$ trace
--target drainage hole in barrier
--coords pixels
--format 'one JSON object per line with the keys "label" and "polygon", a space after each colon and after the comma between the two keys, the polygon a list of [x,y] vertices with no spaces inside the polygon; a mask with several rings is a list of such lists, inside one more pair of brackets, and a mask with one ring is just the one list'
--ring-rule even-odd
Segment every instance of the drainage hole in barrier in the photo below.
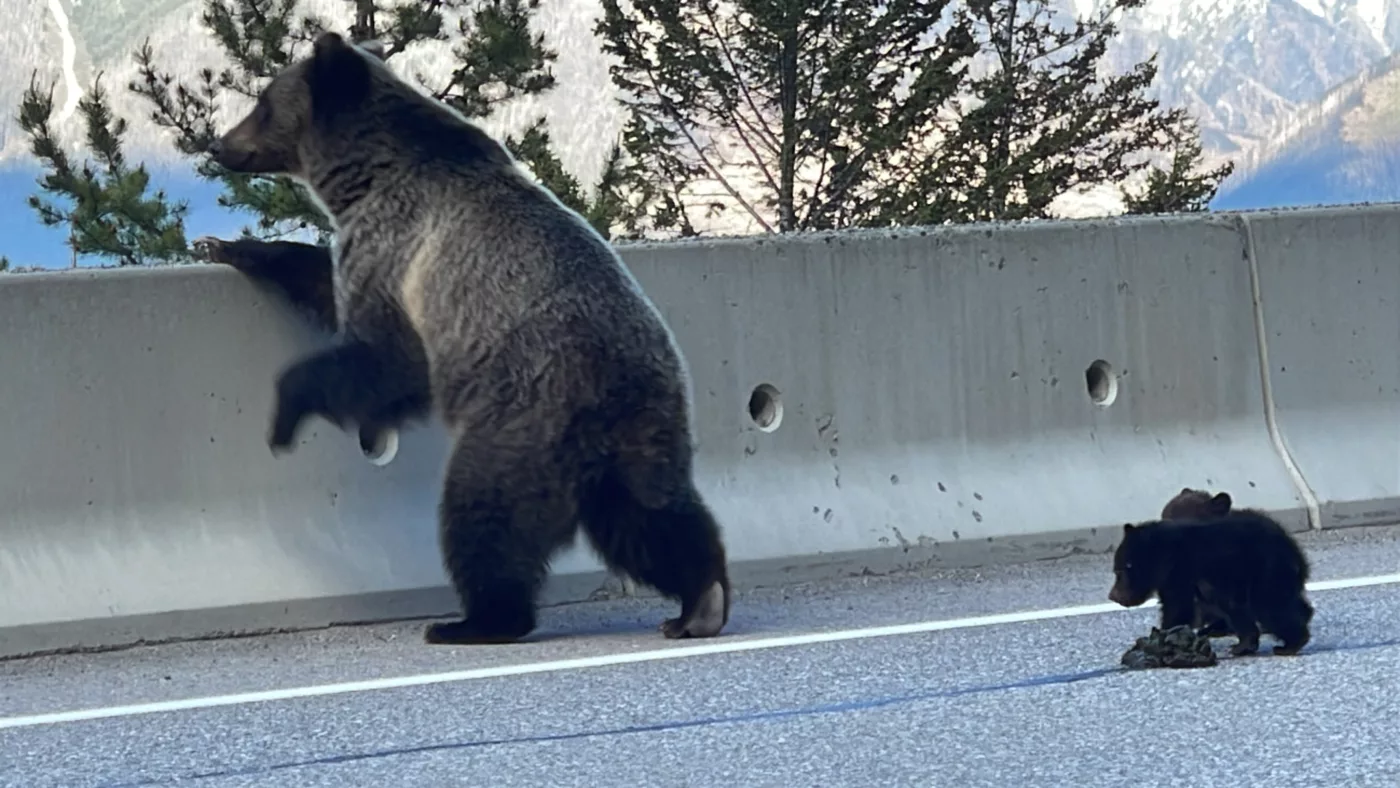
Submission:
{"label": "drainage hole in barrier", "polygon": [[382,467],[395,460],[399,445],[399,435],[397,430],[393,428],[387,428],[374,435],[360,434],[359,441],[361,450],[365,457],[374,465]]}
{"label": "drainage hole in barrier", "polygon": [[1085,372],[1086,384],[1089,396],[1094,404],[1105,408],[1113,404],[1116,398],[1118,390],[1118,384],[1117,375],[1110,364],[1106,361],[1100,359],[1092,362]]}
{"label": "drainage hole in barrier", "polygon": [[771,432],[776,430],[781,422],[783,411],[780,393],[774,386],[765,383],[756,387],[751,394],[748,406],[749,414],[755,425],[764,432]]}

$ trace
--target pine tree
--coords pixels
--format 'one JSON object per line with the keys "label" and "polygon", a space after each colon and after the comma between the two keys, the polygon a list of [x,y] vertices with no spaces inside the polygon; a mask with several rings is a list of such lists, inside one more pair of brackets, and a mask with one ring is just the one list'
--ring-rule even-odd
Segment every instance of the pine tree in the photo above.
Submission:
{"label": "pine tree", "polygon": [[1127,214],[1161,214],[1206,211],[1219,186],[1234,172],[1234,162],[1227,161],[1213,169],[1200,171],[1204,159],[1202,146],[1195,123],[1186,117],[1184,110],[1178,110],[1181,116],[1180,124],[1174,127],[1170,142],[1171,156],[1167,168],[1153,167],[1140,194],[1134,195],[1126,189],[1121,190]]}
{"label": "pine tree", "polygon": [[[328,26],[324,20],[299,14],[297,0],[205,0],[202,19],[231,62],[220,72],[206,69],[189,85],[158,69],[148,41],[135,53],[140,75],[129,87],[151,103],[153,122],[173,132],[177,151],[196,160],[196,172],[204,179],[222,182],[226,192],[218,199],[221,206],[257,215],[257,228],[244,231],[262,238],[277,238],[302,230],[313,230],[322,244],[329,240],[330,224],[301,186],[285,177],[251,176],[228,172],[207,157],[208,145],[224,131],[215,126],[214,113],[229,92],[251,99],[282,68],[308,52],[311,41]],[[433,95],[474,120],[486,119],[500,106],[516,98],[552,90],[556,82],[549,68],[556,56],[528,26],[540,0],[404,0],[388,4],[371,0],[346,0],[355,6],[355,20],[349,32],[352,40],[382,40],[389,60],[419,42],[456,40],[457,66],[445,80],[420,80]],[[518,140],[509,136],[503,143],[564,202],[585,216],[606,236],[617,218],[618,196],[609,191],[618,178],[612,169],[605,173],[598,198],[590,200],[552,152],[543,117]],[[455,35],[448,31],[443,12],[460,10],[464,13]]]}
{"label": "pine tree", "polygon": [[[974,99],[933,154],[924,161],[898,219],[905,224],[1048,218],[1051,205],[1059,196],[1087,187],[1119,184],[1151,166],[1146,154],[1197,135],[1184,111],[1164,109],[1144,93],[1157,75],[1156,54],[1115,77],[1099,78],[1100,61],[1117,33],[1116,16],[1141,6],[1146,0],[1116,0],[1069,24],[1046,0],[965,0],[963,15],[972,22],[981,50],[989,56],[988,72],[966,83]],[[1217,170],[1192,186],[1207,201],[1218,185]]]}
{"label": "pine tree", "polygon": [[30,138],[30,149],[47,172],[38,182],[41,191],[67,200],[72,206],[64,209],[34,194],[27,201],[47,227],[66,225],[69,229],[68,244],[76,256],[87,255],[114,259],[122,266],[189,261],[183,221],[188,208],[184,202],[171,202],[161,189],[147,197],[151,177],[143,165],[129,166],[123,152],[123,138],[127,128],[126,120],[113,116],[98,74],[90,91],[76,105],[86,124],[86,144],[97,162],[73,163],[50,125],[54,108],[52,83],[42,91],[34,74],[21,100],[19,126]]}
{"label": "pine tree", "polygon": [[903,191],[923,141],[938,127],[940,113],[958,90],[975,46],[963,18],[938,31],[952,0],[832,0],[817,4],[796,0],[736,0],[723,6],[711,0],[631,0],[625,8],[618,0],[603,0],[604,14],[595,27],[606,52],[619,59],[611,74],[630,113],[624,136],[632,228],[694,235],[701,215],[734,209],[761,231],[774,232],[884,224]]}

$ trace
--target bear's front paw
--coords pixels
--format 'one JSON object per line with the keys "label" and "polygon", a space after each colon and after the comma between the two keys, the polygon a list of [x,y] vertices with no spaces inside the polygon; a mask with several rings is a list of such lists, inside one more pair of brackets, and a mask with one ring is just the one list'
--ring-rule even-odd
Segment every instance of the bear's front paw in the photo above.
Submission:
{"label": "bear's front paw", "polygon": [[283,395],[278,398],[278,405],[268,435],[267,443],[274,456],[290,452],[297,432],[302,422],[311,414],[303,397]]}
{"label": "bear's front paw", "polygon": [[296,430],[299,425],[300,418],[292,418],[284,416],[283,412],[279,411],[268,434],[267,441],[269,448],[274,456],[290,453]]}
{"label": "bear's front paw", "polygon": [[203,236],[191,242],[191,248],[196,258],[209,262],[223,264],[231,264],[231,260],[226,253],[227,248],[225,242],[215,237],[209,236]]}
{"label": "bear's front paw", "polygon": [[275,456],[290,451],[297,432],[301,424],[311,412],[308,402],[308,392],[305,387],[304,376],[299,373],[301,368],[293,368],[278,381],[275,411],[267,438],[268,445]]}

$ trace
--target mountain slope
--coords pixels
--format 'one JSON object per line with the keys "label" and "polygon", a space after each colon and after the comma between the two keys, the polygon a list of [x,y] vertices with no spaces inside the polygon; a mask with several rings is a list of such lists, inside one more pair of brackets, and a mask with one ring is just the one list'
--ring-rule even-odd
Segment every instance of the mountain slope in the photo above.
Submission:
{"label": "mountain slope", "polygon": [[1393,56],[1335,90],[1307,112],[1301,113],[1286,131],[1247,158],[1220,191],[1211,207],[1218,209],[1276,207],[1400,200],[1400,56]]}
{"label": "mountain slope", "polygon": [[[1110,48],[1105,66],[1117,72],[1157,51],[1161,68],[1154,92],[1166,105],[1185,106],[1200,122],[1209,156],[1264,161],[1255,150],[1268,140],[1288,135],[1334,89],[1400,50],[1400,0],[1153,0],[1123,20],[1121,38]],[[0,31],[0,101],[6,109],[0,124],[0,163],[29,163],[26,142],[14,121],[20,97],[34,68],[45,82],[57,80],[56,105],[71,107],[77,96],[66,89],[66,82],[86,89],[100,70],[117,113],[129,120],[129,156],[156,164],[184,168],[169,142],[148,119],[149,108],[125,89],[136,73],[131,53],[149,36],[161,67],[189,81],[201,67],[220,67],[222,56],[199,20],[203,0],[0,0],[0,11],[9,21]],[[484,124],[495,134],[517,130],[541,111],[548,117],[565,166],[589,183],[597,179],[608,144],[615,138],[623,118],[614,102],[605,59],[590,29],[598,12],[597,0],[543,0],[536,25],[561,55],[554,69],[560,85],[551,95],[519,103]],[[447,46],[428,43],[397,59],[405,73],[443,74],[451,58]],[[354,3],[346,0],[305,0],[303,9],[346,26]],[[1111,199],[1088,198],[1070,213],[1084,215],[1116,210]],[[1087,13],[1108,0],[1054,0],[1063,11]],[[82,125],[75,112],[59,129],[69,143],[79,140]],[[73,61],[66,63],[59,19],[66,18]],[[224,107],[223,120],[229,123],[247,108],[242,102]]]}
{"label": "mountain slope", "polygon": [[[28,160],[27,144],[14,119],[31,70],[37,68],[42,82],[59,81],[54,95],[56,108],[70,100],[62,56],[62,39],[48,7],[57,3],[67,15],[78,54],[72,75],[85,91],[100,70],[115,113],[129,120],[128,147],[130,158],[178,164],[178,157],[165,135],[149,119],[150,105],[129,92],[126,85],[137,76],[133,54],[148,36],[159,68],[192,84],[201,67],[221,68],[225,62],[216,43],[200,21],[203,0],[80,0],[75,7],[72,0],[0,0],[0,15],[23,8],[19,23],[0,29],[0,100],[7,109],[0,131],[0,162]],[[590,32],[598,9],[592,0],[546,0],[535,25],[560,52],[554,70],[560,87],[547,96],[519,102],[484,123],[493,134],[520,130],[542,111],[547,115],[566,167],[591,181],[600,173],[607,146],[621,125],[621,114],[614,105],[605,60]],[[449,45],[429,41],[394,59],[403,74],[441,75],[448,73],[452,59]],[[300,8],[345,29],[352,19],[353,3],[342,0],[303,0]],[[76,144],[82,133],[81,119],[75,114],[58,127],[65,142]],[[248,109],[248,102],[231,98],[220,114],[229,124]],[[447,27],[455,27],[457,21],[448,13]]]}
{"label": "mountain slope", "polygon": [[[0,107],[3,111],[3,120],[0,124],[0,159],[13,151],[24,150],[27,144],[18,128],[16,118],[21,98],[35,68],[39,68],[41,80],[46,79],[45,72],[53,72],[61,61],[62,44],[52,15],[43,0],[20,3],[12,0],[0,3],[0,15],[7,21],[0,28]],[[55,97],[61,101],[62,89]]]}
{"label": "mountain slope", "polygon": [[1158,97],[1167,105],[1185,107],[1200,121],[1210,153],[1236,156],[1271,136],[1276,125],[1375,62],[1400,49],[1400,0],[1152,0],[1124,22],[1122,38],[1109,52],[1116,68],[1123,68],[1157,51],[1159,60]]}

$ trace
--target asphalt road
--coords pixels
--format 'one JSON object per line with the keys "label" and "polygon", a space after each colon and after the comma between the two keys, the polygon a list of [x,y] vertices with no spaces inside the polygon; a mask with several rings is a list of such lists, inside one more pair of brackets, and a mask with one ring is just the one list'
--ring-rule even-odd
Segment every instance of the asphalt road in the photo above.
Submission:
{"label": "asphalt road", "polygon": [[[744,593],[725,638],[669,643],[654,629],[671,607],[649,598],[549,608],[534,641],[507,647],[430,647],[420,641],[422,622],[0,662],[0,785],[20,788],[149,785],[246,786],[777,786],[1240,786],[1400,786],[1400,583],[1317,590],[1313,642],[1297,657],[1258,656],[1231,660],[1219,640],[1220,665],[1200,670],[1128,672],[1117,667],[1120,654],[1156,620],[1156,609],[1055,611],[1070,606],[1105,606],[1110,576],[1108,556],[1083,556],[1054,562],[843,581]],[[1319,582],[1400,573],[1400,530],[1385,529],[1304,538]],[[495,667],[496,671],[414,686],[372,686],[325,694],[132,714],[128,705]],[[40,723],[32,715],[109,708],[104,718]],[[944,621],[908,633],[852,633],[832,640],[833,631]],[[592,661],[530,672],[529,665],[582,658]],[[991,624],[971,617],[1049,611]],[[663,651],[697,646],[710,652],[660,658]],[[756,649],[712,653],[745,641]],[[809,634],[808,643],[772,640]]]}

